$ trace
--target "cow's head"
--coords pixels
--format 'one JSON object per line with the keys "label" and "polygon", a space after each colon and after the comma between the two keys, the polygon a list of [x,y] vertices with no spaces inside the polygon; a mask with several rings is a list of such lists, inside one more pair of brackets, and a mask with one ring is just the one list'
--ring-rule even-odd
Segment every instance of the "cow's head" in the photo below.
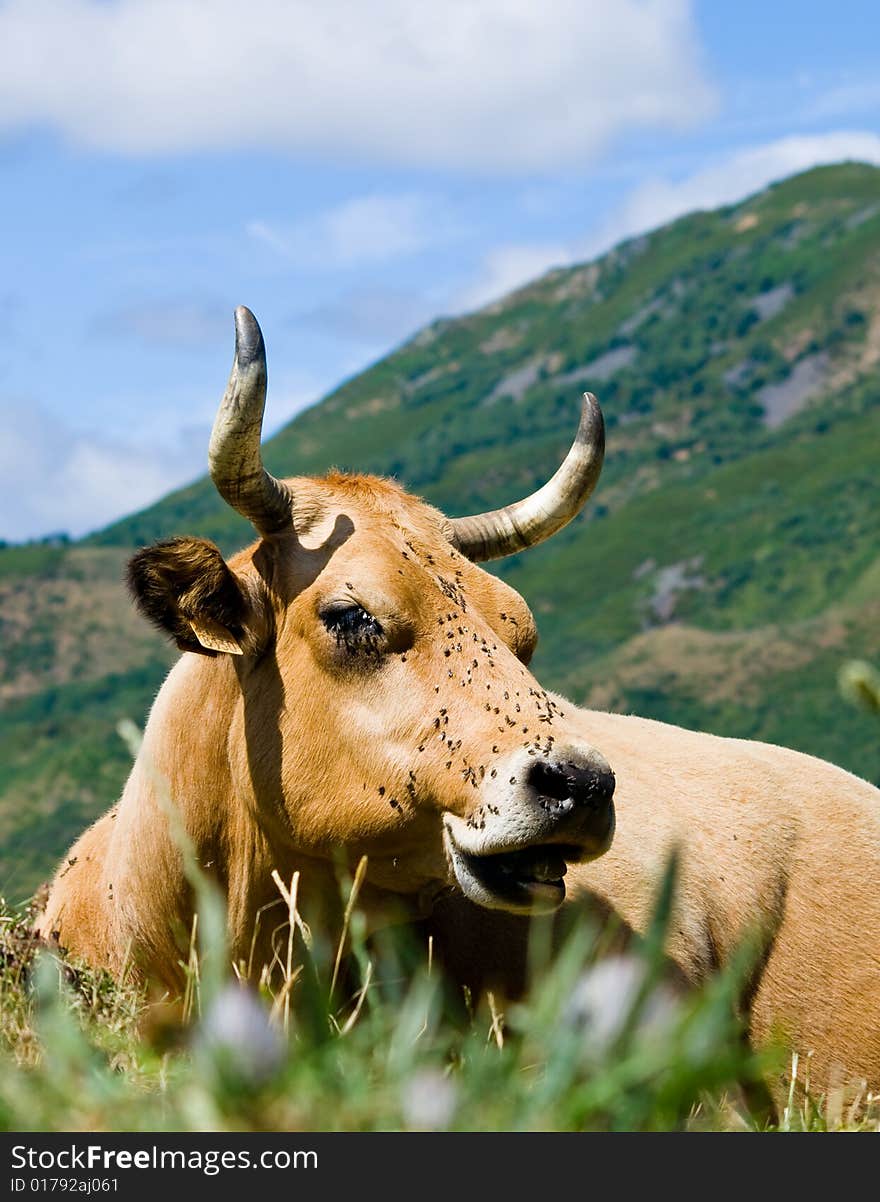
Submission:
{"label": "cow's head", "polygon": [[473,562],[507,555],[547,538],[577,514],[597,481],[603,454],[603,422],[596,400],[587,394],[575,443],[556,475],[535,494],[502,510],[452,520],[387,480],[334,473],[323,479],[276,480],[262,467],[260,436],[266,384],[265,352],[260,329],[248,309],[236,312],[236,352],[230,381],[214,427],[209,456],[213,481],[225,500],[254,524],[261,540],[226,563],[213,543],[179,538],[142,550],[129,566],[132,586],[142,611],[173,635],[181,649],[223,659],[222,672],[236,674],[240,700],[226,737],[233,777],[292,851],[330,859],[339,848],[369,856],[368,880],[394,892],[411,893],[455,883],[482,906],[518,911],[553,908],[563,899],[566,861],[586,861],[608,849],[614,827],[613,774],[600,753],[581,738],[527,668],[537,637],[531,613],[517,593]]}

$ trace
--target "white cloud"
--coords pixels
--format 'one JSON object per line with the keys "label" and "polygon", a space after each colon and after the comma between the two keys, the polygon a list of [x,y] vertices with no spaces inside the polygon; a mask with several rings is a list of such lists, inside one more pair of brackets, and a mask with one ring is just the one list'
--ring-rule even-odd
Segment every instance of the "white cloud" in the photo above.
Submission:
{"label": "white cloud", "polygon": [[601,252],[623,238],[652,229],[693,211],[709,209],[736,202],[787,176],[821,165],[850,160],[880,164],[880,136],[870,132],[854,131],[837,131],[829,133],[788,137],[719,156],[713,164],[675,182],[658,177],[640,184],[618,209],[613,218],[592,237],[583,241],[578,248],[578,257]]}
{"label": "white cloud", "polygon": [[387,261],[417,252],[443,235],[441,224],[432,212],[432,205],[426,198],[413,194],[389,195],[375,194],[351,199],[323,212],[286,226],[275,225],[259,220],[249,222],[245,231],[253,238],[299,266],[323,269],[334,268],[350,268]]}
{"label": "white cloud", "polygon": [[439,5],[415,4],[410,0],[322,0],[192,0],[9,0],[0,7],[0,129],[47,125],[79,145],[132,154],[268,147],[435,167],[511,171],[550,168],[593,156],[624,129],[689,127],[714,107],[714,92],[704,74],[690,0],[454,0]]}
{"label": "white cloud", "polygon": [[158,499],[170,489],[192,479],[203,470],[207,431],[201,431],[201,455],[196,451],[195,438],[181,440],[177,447],[159,446],[151,448],[120,439],[104,438],[97,434],[74,431],[34,403],[3,400],[0,405],[4,437],[0,445],[0,537],[13,541],[63,531],[77,536]]}
{"label": "white cloud", "polygon": [[436,316],[436,304],[427,297],[407,291],[384,287],[364,287],[358,288],[295,316],[295,324],[329,336],[375,347],[377,355],[390,343],[396,342]]}
{"label": "white cloud", "polygon": [[844,118],[869,113],[875,114],[880,104],[880,82],[875,78],[846,81],[819,95],[809,106],[807,112],[810,119]]}
{"label": "white cloud", "polygon": [[588,234],[565,245],[545,246],[508,244],[492,248],[484,258],[473,281],[455,298],[454,309],[465,312],[498,298],[554,267],[595,258],[622,240],[649,231],[693,211],[705,210],[736,202],[785,177],[816,166],[848,160],[862,161],[880,166],[880,136],[867,131],[838,131],[824,134],[788,137],[719,156],[713,164],[675,182],[658,176],[639,185],[616,208],[612,217]]}
{"label": "white cloud", "polygon": [[93,323],[93,331],[103,336],[135,338],[151,347],[166,346],[171,348],[196,350],[228,338],[230,306],[219,301],[172,297],[161,300],[151,300],[122,305],[98,316]]}
{"label": "white cloud", "polygon": [[[76,537],[102,527],[157,500],[205,473],[211,420],[174,426],[165,415],[140,405],[144,422],[125,436],[73,429],[45,408],[29,400],[0,398],[0,427],[5,432],[0,444],[0,538],[13,542],[63,532]],[[283,373],[272,390],[265,428],[266,438],[323,394],[324,386],[300,373]],[[203,406],[183,405],[181,412],[196,412]]]}
{"label": "white cloud", "polygon": [[573,249],[559,244],[508,244],[493,248],[486,254],[475,279],[456,299],[456,308],[466,311],[481,307],[528,283],[551,268],[566,265],[572,261]]}

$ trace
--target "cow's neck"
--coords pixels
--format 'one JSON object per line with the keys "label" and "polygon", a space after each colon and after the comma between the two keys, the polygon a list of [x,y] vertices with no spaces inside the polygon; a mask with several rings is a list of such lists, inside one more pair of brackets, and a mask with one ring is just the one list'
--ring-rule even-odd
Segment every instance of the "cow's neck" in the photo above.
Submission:
{"label": "cow's neck", "polygon": [[[281,761],[278,728],[271,715],[281,696],[273,697],[271,675],[254,691],[262,703],[253,711],[245,704],[239,674],[244,669],[239,660],[185,654],[169,675],[154,704],[139,755],[124,794],[114,835],[115,850],[125,862],[130,894],[142,898],[175,896],[177,912],[191,912],[191,895],[173,826],[179,820],[201,868],[219,883],[227,899],[232,957],[237,960],[250,955],[257,923],[256,957],[267,955],[264,938],[283,921],[285,912],[273,870],[289,885],[294,873],[299,872],[300,907],[310,925],[327,928],[337,925],[341,909],[335,869],[330,863],[297,849],[280,799],[280,780],[274,794],[265,774]],[[164,937],[158,930],[147,933],[152,944]],[[149,920],[140,914],[138,926]]]}

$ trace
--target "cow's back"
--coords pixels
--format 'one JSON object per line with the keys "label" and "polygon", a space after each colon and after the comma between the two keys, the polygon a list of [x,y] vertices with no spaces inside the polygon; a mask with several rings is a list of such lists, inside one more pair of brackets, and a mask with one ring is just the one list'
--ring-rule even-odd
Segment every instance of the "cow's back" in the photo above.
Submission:
{"label": "cow's back", "polygon": [[810,1061],[813,1080],[823,1090],[836,1076],[866,1078],[874,1089],[880,1084],[880,790],[826,761],[772,745],[715,737],[644,719],[584,711],[581,720],[616,771],[617,830],[611,850],[595,863],[573,869],[569,876],[571,896],[592,892],[607,900],[636,930],[644,929],[669,850],[681,850],[679,901],[670,937],[670,952],[694,980],[724,964],[744,938],[756,933],[764,947],[749,1000],[751,1029],[757,1043],[778,1034]]}

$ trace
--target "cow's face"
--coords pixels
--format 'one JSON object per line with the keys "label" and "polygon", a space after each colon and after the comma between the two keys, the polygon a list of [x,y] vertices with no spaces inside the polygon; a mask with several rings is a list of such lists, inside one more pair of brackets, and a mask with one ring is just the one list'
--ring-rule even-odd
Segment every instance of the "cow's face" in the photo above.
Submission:
{"label": "cow's face", "polygon": [[479,905],[518,911],[553,908],[563,899],[566,861],[594,858],[608,847],[613,832],[613,774],[598,750],[585,743],[527,669],[536,639],[534,621],[522,597],[462,554],[461,537],[443,515],[385,480],[335,474],[325,480],[272,481],[283,494],[296,497],[296,518],[226,564],[214,546],[201,540],[173,540],[138,553],[129,574],[140,606],[187,650],[232,658],[241,700],[228,735],[233,772],[282,837],[303,854],[333,859],[342,847],[352,856],[368,854],[368,880],[401,894],[455,883]]}

